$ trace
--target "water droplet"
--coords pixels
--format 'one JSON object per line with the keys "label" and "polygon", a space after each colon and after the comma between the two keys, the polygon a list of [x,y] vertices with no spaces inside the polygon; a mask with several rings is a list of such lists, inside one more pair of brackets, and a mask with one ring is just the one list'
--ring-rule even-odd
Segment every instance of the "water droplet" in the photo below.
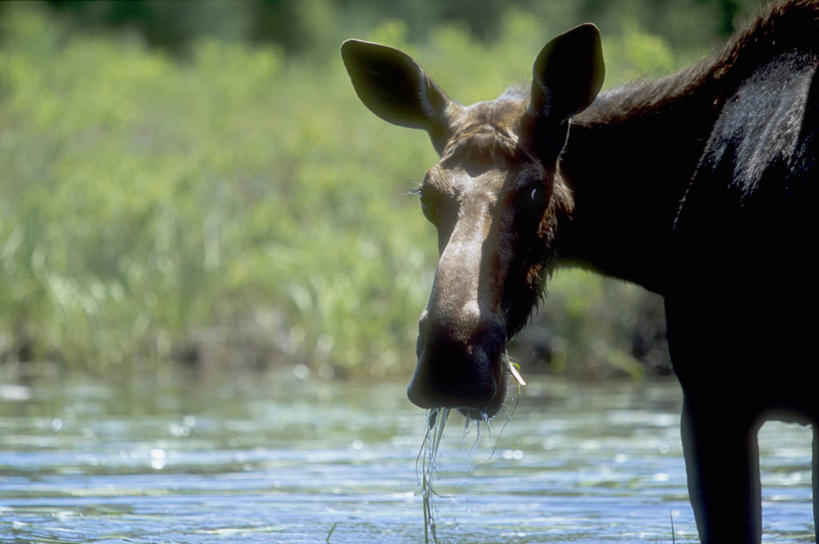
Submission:
{"label": "water droplet", "polygon": [[66,522],[71,520],[77,516],[76,512],[70,511],[60,511],[52,514],[52,516],[62,522]]}
{"label": "water droplet", "polygon": [[172,422],[169,426],[169,430],[170,434],[177,438],[184,438],[189,436],[191,432],[190,428],[184,425],[180,425]]}
{"label": "water droplet", "polygon": [[522,450],[513,450],[509,449],[502,452],[502,457],[507,460],[519,460],[523,458],[524,454]]}
{"label": "water droplet", "polygon": [[165,451],[159,448],[155,448],[150,451],[150,456],[151,460],[150,463],[151,467],[156,470],[160,470],[164,468],[167,462],[167,456]]}

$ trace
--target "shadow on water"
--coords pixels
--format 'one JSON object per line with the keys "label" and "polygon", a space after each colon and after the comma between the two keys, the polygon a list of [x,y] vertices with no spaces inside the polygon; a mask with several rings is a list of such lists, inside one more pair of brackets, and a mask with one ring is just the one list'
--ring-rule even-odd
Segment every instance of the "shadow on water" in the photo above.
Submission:
{"label": "shadow on water", "polygon": [[[290,374],[247,374],[191,378],[184,375],[92,381],[78,377],[35,376],[28,380],[0,379],[0,542],[262,542],[293,543],[424,542],[423,499],[415,464],[428,423],[426,414],[405,401],[404,384],[331,383],[298,378]],[[630,384],[576,384],[542,378],[530,381],[512,418],[500,434],[502,423],[476,437],[476,426],[465,427],[462,417],[453,411],[438,447],[435,477],[436,532],[440,542],[695,542],[694,522],[688,503],[678,433],[679,391],[673,382]],[[810,433],[796,425],[768,424],[761,433],[766,542],[812,542],[810,475]]]}

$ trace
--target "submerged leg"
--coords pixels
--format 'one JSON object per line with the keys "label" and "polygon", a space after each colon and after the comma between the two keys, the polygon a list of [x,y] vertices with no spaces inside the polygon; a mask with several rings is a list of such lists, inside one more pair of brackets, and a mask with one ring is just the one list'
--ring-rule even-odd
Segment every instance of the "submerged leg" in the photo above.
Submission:
{"label": "submerged leg", "polygon": [[713,405],[693,407],[687,400],[683,406],[682,435],[690,499],[693,507],[702,544],[759,544],[761,540],[761,493],[757,436],[758,426],[751,421],[738,420]]}
{"label": "submerged leg", "polygon": [[815,539],[819,543],[819,423],[812,424],[813,432],[812,463],[812,493]]}

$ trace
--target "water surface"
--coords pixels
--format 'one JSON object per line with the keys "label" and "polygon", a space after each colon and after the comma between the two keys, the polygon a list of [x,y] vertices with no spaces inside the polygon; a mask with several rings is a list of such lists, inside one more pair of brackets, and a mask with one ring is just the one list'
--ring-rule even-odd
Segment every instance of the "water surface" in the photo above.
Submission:
{"label": "water surface", "polygon": [[[213,542],[316,543],[424,543],[423,514],[415,463],[426,426],[425,413],[406,402],[403,384],[329,383],[304,378],[304,372],[277,374],[230,374],[197,378],[185,374],[93,380],[55,375],[0,380],[0,542],[195,543]],[[578,384],[544,378],[530,381],[511,419],[500,415],[488,426],[466,428],[459,415],[451,415],[441,448],[435,480],[438,535],[442,542],[474,543],[613,542],[695,542],[695,527],[687,496],[678,430],[680,394],[676,383]],[[804,427],[768,423],[761,432],[765,542],[813,542],[810,501],[810,434]]]}

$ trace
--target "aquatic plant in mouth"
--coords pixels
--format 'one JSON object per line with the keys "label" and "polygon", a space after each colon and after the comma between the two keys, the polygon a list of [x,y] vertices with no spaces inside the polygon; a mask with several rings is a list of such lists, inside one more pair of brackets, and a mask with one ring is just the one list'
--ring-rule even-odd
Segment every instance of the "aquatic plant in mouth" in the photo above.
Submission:
{"label": "aquatic plant in mouth", "polygon": [[520,365],[514,362],[506,351],[503,356],[504,360],[507,365],[507,369],[514,378],[518,384],[519,389],[526,385],[526,383],[519,371]]}
{"label": "aquatic plant in mouth", "polygon": [[[439,407],[427,410],[427,429],[416,460],[416,464],[421,490],[424,518],[425,538],[425,544],[429,544],[431,536],[433,544],[438,544],[437,529],[433,497],[439,495],[433,488],[433,479],[436,466],[438,452],[443,435],[450,408]],[[519,372],[519,367],[505,352],[504,361],[507,366],[506,370],[513,376],[518,386],[518,392],[517,399],[502,428],[506,426],[517,405],[522,388],[526,383]],[[480,441],[480,425],[483,421],[492,434],[488,416],[484,413],[482,418],[476,421],[476,440],[469,457],[473,455]],[[469,427],[470,419],[466,419],[465,434]],[[493,455],[497,445],[492,450]]]}

